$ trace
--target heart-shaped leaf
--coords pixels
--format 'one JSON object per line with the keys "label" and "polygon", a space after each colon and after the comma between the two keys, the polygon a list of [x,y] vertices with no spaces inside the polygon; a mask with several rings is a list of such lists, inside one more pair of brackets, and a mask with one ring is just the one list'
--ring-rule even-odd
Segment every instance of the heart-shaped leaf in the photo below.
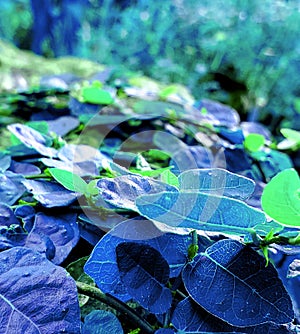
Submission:
{"label": "heart-shaped leaf", "polygon": [[261,200],[263,210],[272,218],[279,222],[280,224],[293,227],[300,227],[300,182],[299,177],[295,169],[288,169],[281,172],[274,177],[265,187],[263,191]]}
{"label": "heart-shaped leaf", "polygon": [[149,219],[173,226],[191,228],[202,230],[221,232],[233,234],[244,235],[247,233],[247,229],[252,227],[257,224],[265,222],[266,218],[263,212],[251,207],[240,201],[234,199],[195,192],[165,192],[160,194],[142,195],[136,199],[136,205],[141,215]]}
{"label": "heart-shaped leaf", "polygon": [[188,170],[184,172],[179,175],[179,179],[180,187],[181,191],[196,191],[210,194],[215,195],[224,196],[244,200],[250,197],[253,192],[255,188],[255,182],[252,180],[243,176],[230,172],[224,169],[218,168],[214,168],[210,169],[194,169]]}
{"label": "heart-shaped leaf", "polygon": [[55,265],[49,261],[42,255],[27,248],[20,247],[16,247],[0,253],[0,305],[1,313],[0,332],[17,334],[30,333],[34,334],[43,333],[65,333],[76,334],[80,333],[80,313],[77,296],[77,289],[74,281],[63,268]]}
{"label": "heart-shaped leaf", "polygon": [[125,242],[120,244],[116,247],[117,261],[120,274],[121,280],[125,285],[129,294],[144,307],[152,313],[159,314],[164,313],[171,307],[172,299],[171,291],[165,286],[169,279],[170,270],[167,262],[158,251],[151,246],[132,242]]}
{"label": "heart-shaped leaf", "polygon": [[278,276],[276,269],[270,264],[266,267],[265,259],[249,247],[243,245],[237,241],[225,239],[217,242],[206,249],[205,253],[201,253],[195,258],[193,262],[187,264],[183,271],[182,277],[186,288],[190,296],[207,311],[234,326],[244,327],[258,325],[268,322],[272,322],[276,324],[286,324],[293,320],[294,314],[291,300],[282,283]]}
{"label": "heart-shaped leaf", "polygon": [[256,326],[238,327],[232,326],[218,318],[207,312],[189,297],[186,298],[178,303],[172,315],[171,321],[174,327],[181,333],[234,333],[261,334],[259,333],[268,334],[289,334],[290,332],[288,328],[270,323]]}
{"label": "heart-shaped leaf", "polygon": [[149,245],[159,251],[168,262],[170,269],[170,277],[177,277],[180,273],[187,260],[188,249],[192,241],[189,231],[182,235],[165,231],[163,234],[151,221],[139,217],[138,218],[125,221],[119,224],[103,237],[95,247],[89,259],[86,263],[84,268],[85,272],[93,278],[100,289],[104,292],[112,294],[122,299],[129,298],[124,285],[121,282],[117,262],[115,249],[120,243],[128,241],[136,242]]}

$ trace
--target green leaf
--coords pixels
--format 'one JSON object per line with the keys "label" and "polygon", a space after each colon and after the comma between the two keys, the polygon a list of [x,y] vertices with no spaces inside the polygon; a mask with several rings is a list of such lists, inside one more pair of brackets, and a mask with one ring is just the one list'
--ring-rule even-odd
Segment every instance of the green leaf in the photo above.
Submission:
{"label": "green leaf", "polygon": [[300,182],[299,177],[295,169],[288,169],[281,172],[271,179],[264,189],[261,200],[263,210],[272,218],[281,224],[287,226],[296,227],[300,227]]}
{"label": "green leaf", "polygon": [[96,86],[90,86],[86,87],[82,87],[82,96],[84,100],[84,102],[94,104],[108,105],[113,103],[115,101],[114,100],[109,92],[100,88]]}
{"label": "green leaf", "polygon": [[164,170],[161,174],[161,181],[173,186],[179,188],[179,181],[177,176],[168,169],[166,170]]}
{"label": "green leaf", "polygon": [[84,194],[87,192],[87,186],[88,186],[84,179],[77,175],[72,173],[72,172],[57,168],[51,168],[49,169],[48,169],[53,178],[67,189],[71,191],[78,192]]}
{"label": "green leaf", "polygon": [[250,133],[252,134],[247,135],[244,141],[244,145],[245,149],[251,152],[256,152],[260,150],[263,146],[265,143],[265,138],[263,135],[255,133]]}
{"label": "green leaf", "polygon": [[159,97],[162,99],[167,99],[168,96],[174,94],[176,94],[177,93],[179,89],[178,86],[174,85],[170,85],[168,86],[163,89],[162,90],[159,94]]}

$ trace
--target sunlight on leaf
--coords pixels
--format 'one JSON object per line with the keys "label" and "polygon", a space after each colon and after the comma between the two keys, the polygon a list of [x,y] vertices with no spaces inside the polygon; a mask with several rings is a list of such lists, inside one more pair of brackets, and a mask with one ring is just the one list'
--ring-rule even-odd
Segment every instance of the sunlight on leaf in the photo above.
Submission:
{"label": "sunlight on leaf", "polygon": [[244,141],[244,145],[245,149],[251,152],[256,152],[260,150],[263,146],[265,143],[265,138],[263,135],[255,133],[251,133],[247,135]]}
{"label": "sunlight on leaf", "polygon": [[272,218],[281,224],[287,226],[296,227],[300,227],[300,200],[299,196],[300,182],[298,174],[295,169],[288,169],[281,172],[273,178],[266,186],[263,191],[261,201],[263,210]]}

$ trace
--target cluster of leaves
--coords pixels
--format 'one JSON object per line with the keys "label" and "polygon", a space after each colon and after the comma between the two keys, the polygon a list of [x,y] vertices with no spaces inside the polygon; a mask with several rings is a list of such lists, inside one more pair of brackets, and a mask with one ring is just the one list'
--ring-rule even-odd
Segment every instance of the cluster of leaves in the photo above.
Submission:
{"label": "cluster of leaves", "polygon": [[[250,112],[250,117],[263,120],[268,124],[272,115],[272,125],[275,129],[283,114],[288,120],[287,126],[297,127],[299,119],[299,107],[298,92],[299,80],[297,75],[299,64],[298,50],[299,12],[297,3],[284,1],[259,1],[243,2],[236,0],[227,1],[225,9],[222,1],[205,1],[192,3],[188,1],[164,1],[164,3],[141,1],[122,1],[104,0],[99,2],[91,0],[86,2],[86,13],[82,22],[81,41],[76,50],[78,56],[84,56],[112,66],[125,64],[134,71],[138,70],[154,78],[168,82],[180,82],[192,88],[195,97],[208,97],[228,104],[241,111]],[[7,1],[1,5],[2,21],[2,35],[17,44],[29,47],[31,15],[29,1],[17,2]],[[64,44],[61,40],[63,35],[57,28],[56,34],[57,46]],[[128,4],[122,11],[116,4],[121,2]],[[56,27],[63,26],[58,20]],[[27,44],[23,32],[27,33]],[[11,16],[15,19],[8,21]]]}
{"label": "cluster of leaves", "polygon": [[[300,299],[292,290],[299,281],[299,265],[296,259],[291,265],[290,278],[286,279],[288,265],[297,257],[299,241],[300,181],[291,159],[277,149],[268,130],[258,123],[242,122],[234,109],[210,100],[195,101],[191,96],[176,86],[168,86],[159,90],[143,77],[143,88],[120,78],[111,73],[102,81],[77,84],[71,92],[52,89],[35,90],[5,97],[12,108],[10,117],[19,121],[2,125],[1,134],[4,139],[0,161],[0,286],[1,332],[30,333],[222,333],[296,333]],[[58,104],[57,96],[65,97]],[[94,299],[102,303],[93,306]]]}

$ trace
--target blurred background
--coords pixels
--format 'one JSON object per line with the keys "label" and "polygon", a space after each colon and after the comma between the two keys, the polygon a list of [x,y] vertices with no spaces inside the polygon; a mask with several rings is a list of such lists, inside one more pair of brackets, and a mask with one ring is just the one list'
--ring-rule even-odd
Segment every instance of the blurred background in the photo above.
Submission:
{"label": "blurred background", "polygon": [[5,41],[12,42],[18,47],[49,58],[70,55],[87,59],[115,68],[137,72],[165,83],[181,83],[187,86],[197,99],[207,97],[231,105],[239,111],[243,118],[250,120],[258,120],[274,128],[279,124],[300,130],[300,0],[294,0],[230,0],[226,1],[194,0],[166,0],[160,1],[138,0],[7,0],[0,2],[0,38]]}

